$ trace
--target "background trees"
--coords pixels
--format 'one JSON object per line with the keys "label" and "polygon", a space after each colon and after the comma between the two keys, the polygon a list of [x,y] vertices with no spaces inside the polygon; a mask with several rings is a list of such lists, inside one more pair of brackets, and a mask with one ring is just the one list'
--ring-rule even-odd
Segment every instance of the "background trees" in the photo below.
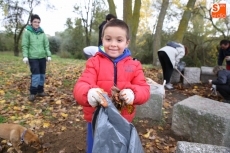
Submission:
{"label": "background trees", "polygon": [[[189,47],[189,55],[183,59],[187,62],[187,65],[195,66],[208,65],[215,65],[218,52],[217,49],[220,39],[230,39],[230,18],[229,14],[225,19],[213,19],[210,15],[210,11],[211,3],[206,0],[188,0],[184,1],[178,0],[124,0],[118,6],[118,2],[113,0],[87,0],[85,1],[76,1],[75,5],[71,11],[74,11],[76,15],[75,18],[66,17],[65,27],[61,32],[56,32],[55,36],[49,36],[50,48],[52,52],[64,57],[83,58],[82,51],[84,47],[91,45],[97,45],[98,39],[98,27],[108,13],[111,13],[126,21],[130,28],[131,34],[131,43],[129,47],[132,52],[132,56],[139,59],[142,63],[157,64],[157,50],[163,46],[169,41],[172,40],[180,42]],[[42,4],[48,5],[47,0],[40,1],[34,0],[24,0],[20,1],[8,0],[4,0],[0,3],[4,18],[2,21],[5,28],[5,30],[0,32],[0,51],[14,51],[15,56],[18,56],[20,51],[20,40],[22,32],[25,27],[29,22],[29,17],[35,7],[37,7]]]}

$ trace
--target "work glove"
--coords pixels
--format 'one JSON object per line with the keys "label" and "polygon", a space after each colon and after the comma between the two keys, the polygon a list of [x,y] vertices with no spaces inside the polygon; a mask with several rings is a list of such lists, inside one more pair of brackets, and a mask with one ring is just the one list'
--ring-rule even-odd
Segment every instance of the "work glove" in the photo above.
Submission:
{"label": "work glove", "polygon": [[120,99],[124,99],[126,103],[127,104],[132,105],[134,100],[134,92],[130,89],[124,89],[120,91],[119,96]]}
{"label": "work glove", "polygon": [[225,57],[226,61],[230,61],[230,56],[227,56]]}
{"label": "work glove", "polygon": [[28,59],[29,58],[25,57],[24,56],[23,61],[26,65],[28,63]]}
{"label": "work glove", "polygon": [[103,90],[99,88],[92,88],[88,91],[87,98],[89,103],[92,107],[96,107],[98,104],[102,102],[102,101],[99,94],[104,92],[103,91]]}
{"label": "work glove", "polygon": [[208,83],[211,84],[212,84],[212,80],[208,80]]}
{"label": "work glove", "polygon": [[48,62],[51,61],[51,57],[47,57],[47,60]]}

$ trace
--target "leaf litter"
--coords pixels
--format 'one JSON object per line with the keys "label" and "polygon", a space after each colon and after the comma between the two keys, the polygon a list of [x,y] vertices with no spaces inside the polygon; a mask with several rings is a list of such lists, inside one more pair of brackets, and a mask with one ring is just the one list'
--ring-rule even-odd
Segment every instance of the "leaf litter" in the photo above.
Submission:
{"label": "leaf litter", "polygon": [[[7,72],[12,69],[17,69],[18,65],[12,62],[6,69],[0,69],[1,79],[5,81],[0,83],[0,117],[7,119],[7,122],[20,124],[34,130],[41,138],[43,142],[43,153],[70,153],[84,153],[86,148],[86,123],[83,118],[82,107],[76,103],[72,95],[73,88],[76,81],[84,69],[85,62],[78,63],[74,60],[72,62],[61,65],[55,60],[47,65],[47,71],[45,89],[49,96],[36,99],[34,103],[29,102],[27,98],[29,93],[30,75],[28,67],[23,67],[19,73]],[[184,86],[180,83],[175,85],[175,90],[170,91],[166,90],[166,94],[163,105],[163,118],[161,122],[156,122],[149,119],[135,119],[133,123],[139,132],[140,138],[146,153],[172,153],[175,151],[177,141],[186,139],[174,135],[171,129],[172,108],[174,104],[186,98],[195,94],[216,100],[222,101],[222,98],[210,94],[210,86],[206,84],[196,84],[191,87]],[[162,84],[162,73],[161,69],[155,68],[144,68],[145,76],[150,78],[156,82]],[[7,150],[11,151],[13,149],[3,140],[1,140],[0,150],[7,152]],[[21,148],[26,153],[37,152],[33,148],[29,148],[27,145]]]}

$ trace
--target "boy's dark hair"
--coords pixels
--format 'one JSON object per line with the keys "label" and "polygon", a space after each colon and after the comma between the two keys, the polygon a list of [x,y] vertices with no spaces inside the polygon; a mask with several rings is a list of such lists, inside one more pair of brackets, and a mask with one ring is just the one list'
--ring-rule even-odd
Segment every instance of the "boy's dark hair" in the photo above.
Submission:
{"label": "boy's dark hair", "polygon": [[39,16],[36,14],[32,14],[31,17],[30,22],[32,23],[34,19],[38,19],[41,20]]}
{"label": "boy's dark hair", "polygon": [[220,41],[220,45],[226,45],[230,43],[230,41],[225,39],[224,39]]}
{"label": "boy's dark hair", "polygon": [[119,27],[125,30],[126,32],[126,37],[128,41],[130,39],[129,34],[129,28],[127,24],[123,21],[118,19],[113,19],[115,20],[111,20],[110,22],[107,22],[103,28],[102,34],[102,38],[104,36],[104,32],[106,28],[111,27]]}
{"label": "boy's dark hair", "polygon": [[107,16],[106,14],[106,20],[110,21],[112,18],[114,19],[118,18],[116,16],[112,14],[108,14]]}
{"label": "boy's dark hair", "polygon": [[222,66],[216,66],[213,68],[213,72],[216,76],[220,70],[224,70],[224,67]]}
{"label": "boy's dark hair", "polygon": [[185,50],[185,56],[188,55],[189,51],[187,47],[188,46],[184,46]]}

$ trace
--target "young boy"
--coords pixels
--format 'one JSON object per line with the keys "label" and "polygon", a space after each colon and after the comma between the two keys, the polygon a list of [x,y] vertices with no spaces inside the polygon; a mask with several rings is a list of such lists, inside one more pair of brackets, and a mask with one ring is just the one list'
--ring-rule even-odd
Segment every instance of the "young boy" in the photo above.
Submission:
{"label": "young boy", "polygon": [[[120,97],[126,98],[126,104],[140,105],[144,103],[149,99],[150,95],[150,88],[145,79],[143,72],[142,67],[140,62],[130,57],[131,53],[127,48],[129,44],[129,29],[126,23],[121,20],[115,19],[105,24],[102,34],[103,47],[100,48],[98,53],[93,57],[88,60],[86,64],[86,68],[81,76],[78,80],[74,88],[73,94],[76,100],[79,104],[83,106],[84,118],[87,122],[87,153],[92,153],[93,139],[91,123],[93,114],[97,105],[99,105],[100,99],[98,92],[102,92],[103,89],[111,97],[111,87],[115,86],[122,90],[120,92]],[[127,110],[123,109],[121,112],[121,115],[130,122],[133,120],[135,113],[135,109],[132,114],[129,114]]]}

